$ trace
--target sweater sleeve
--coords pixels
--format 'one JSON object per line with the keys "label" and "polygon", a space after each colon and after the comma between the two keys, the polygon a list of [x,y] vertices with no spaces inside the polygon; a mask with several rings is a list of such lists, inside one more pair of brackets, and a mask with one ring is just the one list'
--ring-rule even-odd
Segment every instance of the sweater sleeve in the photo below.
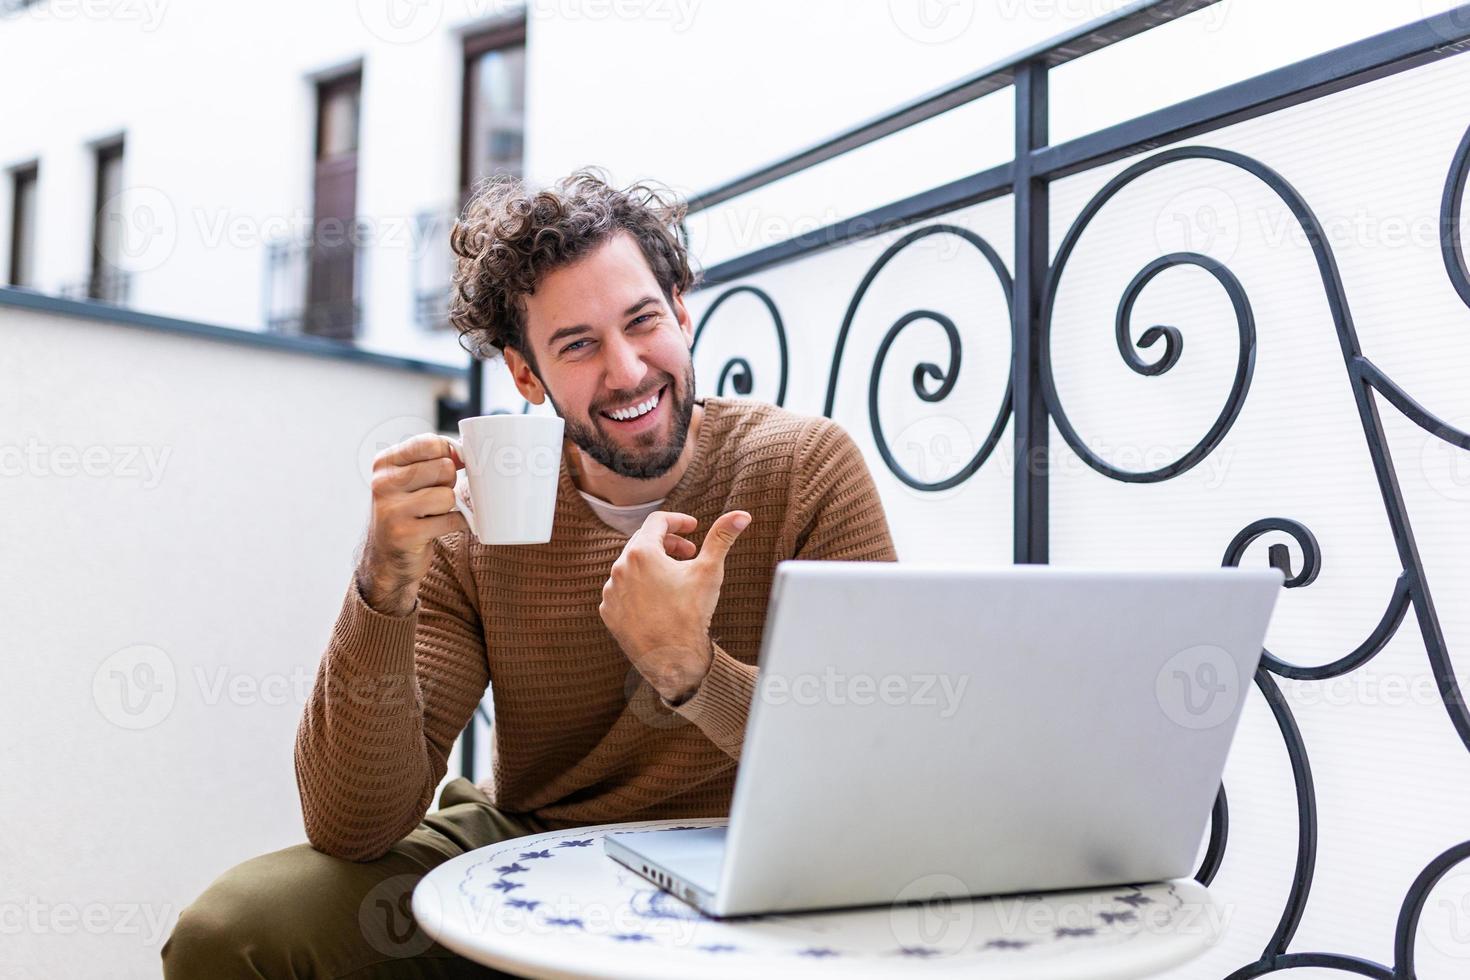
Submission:
{"label": "sweater sleeve", "polygon": [[897,557],[879,493],[859,447],[839,424],[823,417],[807,430],[799,457],[805,464],[806,479],[793,484],[793,495],[789,508],[796,530],[794,558],[808,560],[897,561]]}
{"label": "sweater sleeve", "polygon": [[[795,531],[793,559],[897,561],[882,503],[861,451],[840,425],[822,417],[806,429],[797,448],[797,465],[790,489],[786,515],[788,528]],[[663,705],[696,724],[722,751],[739,760],[750,707],[756,692],[759,669],[733,658],[716,643],[710,669],[692,696],[676,705],[661,698]]]}
{"label": "sweater sleeve", "polygon": [[693,723],[724,752],[737,760],[740,756],[746,722],[755,691],[758,668],[739,661],[714,642],[710,669],[692,695],[677,705],[660,698],[662,704]]}
{"label": "sweater sleeve", "polygon": [[431,805],[434,790],[446,772],[449,751],[483,697],[490,681],[483,632],[464,548],[464,531],[434,540],[431,563],[412,610],[401,616],[384,615],[366,604],[353,576],[298,728],[295,746],[295,767],[307,838],[316,849],[347,860],[366,861],[379,857],[417,825]]}

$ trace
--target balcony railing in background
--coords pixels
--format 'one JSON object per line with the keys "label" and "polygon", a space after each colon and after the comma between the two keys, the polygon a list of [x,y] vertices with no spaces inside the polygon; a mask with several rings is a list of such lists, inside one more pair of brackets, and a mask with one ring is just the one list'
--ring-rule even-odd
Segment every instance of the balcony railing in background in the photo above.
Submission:
{"label": "balcony railing in background", "polygon": [[337,234],[319,234],[315,239],[277,241],[267,245],[264,304],[266,329],[272,333],[307,335],[349,341],[358,338],[362,321],[361,286],[365,236],[364,226],[360,223]]}
{"label": "balcony railing in background", "polygon": [[410,255],[412,282],[412,319],[418,328],[427,331],[442,331],[451,329],[448,316],[453,255],[448,238],[456,217],[446,211],[430,210],[416,214],[413,223],[412,251]]}
{"label": "balcony railing in background", "polygon": [[62,286],[57,295],[67,299],[86,300],[124,307],[131,305],[132,281],[132,273],[121,270],[112,269],[96,272],[86,280]]}

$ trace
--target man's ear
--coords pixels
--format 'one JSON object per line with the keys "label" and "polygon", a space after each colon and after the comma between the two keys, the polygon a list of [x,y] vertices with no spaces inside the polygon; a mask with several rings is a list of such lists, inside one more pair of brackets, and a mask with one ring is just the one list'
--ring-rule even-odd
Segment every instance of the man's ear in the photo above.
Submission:
{"label": "man's ear", "polygon": [[671,307],[678,323],[686,338],[686,344],[692,348],[694,336],[694,328],[689,314],[683,300],[682,294],[678,287],[673,287],[671,294]]}
{"label": "man's ear", "polygon": [[507,367],[520,394],[529,402],[536,405],[542,404],[545,398],[545,390],[535,372],[526,359],[516,348],[508,346],[503,349],[503,356]]}

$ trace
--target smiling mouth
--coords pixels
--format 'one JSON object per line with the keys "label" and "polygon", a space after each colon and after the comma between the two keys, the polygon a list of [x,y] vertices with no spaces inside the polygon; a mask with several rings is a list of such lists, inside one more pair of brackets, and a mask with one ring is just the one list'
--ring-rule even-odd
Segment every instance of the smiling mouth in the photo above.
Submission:
{"label": "smiling mouth", "polygon": [[668,385],[660,387],[653,395],[633,407],[644,409],[636,413],[631,414],[632,410],[620,410],[617,416],[604,411],[599,412],[600,416],[610,421],[624,424],[638,421],[658,410],[667,395]]}

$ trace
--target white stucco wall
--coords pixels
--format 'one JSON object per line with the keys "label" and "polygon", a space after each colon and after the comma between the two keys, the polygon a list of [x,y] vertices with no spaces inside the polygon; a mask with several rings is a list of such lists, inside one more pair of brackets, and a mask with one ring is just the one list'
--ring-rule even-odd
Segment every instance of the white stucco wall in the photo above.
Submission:
{"label": "white stucco wall", "polygon": [[224,869],[250,856],[304,840],[291,756],[295,727],[341,602],[369,516],[371,460],[380,443],[432,428],[436,395],[464,386],[452,379],[0,307],[0,450],[3,454],[0,584],[4,682],[0,687],[0,746],[7,788],[0,796],[0,977],[157,977],[158,951],[179,911]]}

